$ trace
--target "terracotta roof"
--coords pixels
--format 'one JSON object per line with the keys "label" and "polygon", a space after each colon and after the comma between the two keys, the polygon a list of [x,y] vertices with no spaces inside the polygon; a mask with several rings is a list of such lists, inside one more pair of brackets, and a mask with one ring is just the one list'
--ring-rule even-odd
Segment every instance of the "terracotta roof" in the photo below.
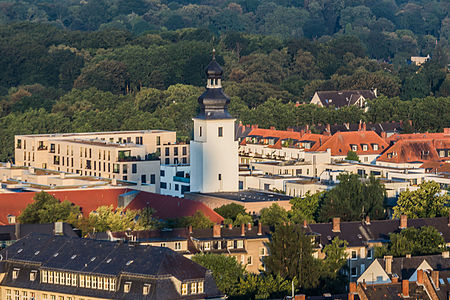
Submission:
{"label": "terracotta roof", "polygon": [[[352,150],[352,145],[357,145],[357,151],[355,151],[358,155],[369,154],[381,154],[389,145],[379,136],[375,132],[371,131],[353,131],[351,132],[338,132],[329,138],[326,142],[321,145],[316,144],[309,150],[314,151],[326,151],[329,147],[331,150],[331,156],[345,156],[349,150]],[[367,151],[362,151],[362,146],[363,144],[367,145]],[[374,150],[373,145],[378,144],[378,150]]]}
{"label": "terracotta roof", "polygon": [[433,144],[433,140],[422,140],[402,139],[398,141],[381,155],[377,160],[378,161],[397,163],[419,162],[436,161],[440,161],[440,158]]}
{"label": "terracotta roof", "polygon": [[127,207],[129,209],[141,209],[150,206],[156,211],[155,215],[162,219],[181,218],[179,217],[191,216],[195,214],[195,212],[200,211],[214,223],[220,223],[225,219],[201,202],[183,198],[179,198],[163,195],[146,192],[140,192],[130,203]]}
{"label": "terracotta roof", "polygon": [[450,139],[450,134],[442,132],[443,133],[431,133],[425,132],[427,133],[423,133],[403,134],[394,134],[388,138],[386,139],[388,143],[391,142],[395,142],[399,140],[412,139]]}
{"label": "terracotta roof", "polygon": [[257,136],[261,136],[262,138],[273,137],[279,138],[282,139],[297,139],[297,140],[301,138],[301,136],[299,132],[291,131],[285,131],[281,130],[271,129],[253,128],[248,134],[248,136],[253,136],[251,135]]}

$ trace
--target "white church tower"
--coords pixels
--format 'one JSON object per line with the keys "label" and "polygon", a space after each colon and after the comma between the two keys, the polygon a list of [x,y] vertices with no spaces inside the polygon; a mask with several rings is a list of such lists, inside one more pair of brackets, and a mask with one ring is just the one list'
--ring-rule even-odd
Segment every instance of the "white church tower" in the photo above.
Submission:
{"label": "white church tower", "polygon": [[222,69],[215,59],[215,53],[213,49],[213,58],[205,70],[207,77],[207,82],[206,91],[199,97],[200,111],[199,115],[193,119],[194,123],[194,138],[190,143],[190,148],[191,184],[190,191],[204,193],[225,192],[238,191],[238,142],[235,137],[235,120],[229,113],[227,107],[230,102],[229,97],[222,91],[221,78],[223,73]]}

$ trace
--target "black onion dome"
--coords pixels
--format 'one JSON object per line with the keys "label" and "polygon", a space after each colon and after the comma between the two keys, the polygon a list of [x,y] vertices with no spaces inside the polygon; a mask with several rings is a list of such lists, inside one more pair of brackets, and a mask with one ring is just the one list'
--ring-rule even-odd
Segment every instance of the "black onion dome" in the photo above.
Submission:
{"label": "black onion dome", "polygon": [[205,69],[205,72],[208,77],[211,77],[220,76],[223,74],[223,70],[222,69],[213,56],[213,59],[208,65]]}

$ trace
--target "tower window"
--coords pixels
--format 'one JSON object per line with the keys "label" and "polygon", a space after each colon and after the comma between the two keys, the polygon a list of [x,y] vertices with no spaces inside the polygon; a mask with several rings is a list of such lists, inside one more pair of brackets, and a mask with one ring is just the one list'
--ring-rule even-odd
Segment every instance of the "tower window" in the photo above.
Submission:
{"label": "tower window", "polygon": [[201,138],[202,134],[202,128],[200,125],[199,130],[199,135]]}
{"label": "tower window", "polygon": [[218,135],[219,137],[223,137],[223,127],[218,127]]}

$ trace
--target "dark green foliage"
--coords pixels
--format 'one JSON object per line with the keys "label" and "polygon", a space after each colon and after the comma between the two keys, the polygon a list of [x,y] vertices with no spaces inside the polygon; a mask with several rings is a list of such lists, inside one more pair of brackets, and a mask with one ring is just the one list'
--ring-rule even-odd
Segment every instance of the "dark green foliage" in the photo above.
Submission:
{"label": "dark green foliage", "polygon": [[399,233],[394,233],[390,234],[390,242],[386,245],[378,248],[375,252],[377,257],[382,257],[385,255],[391,255],[399,257],[409,254],[417,256],[418,255],[427,255],[441,253],[445,247],[445,243],[443,237],[434,227],[429,226],[425,226],[420,228],[410,228],[404,229]]}
{"label": "dark green foliage", "polygon": [[338,176],[339,183],[332,189],[326,193],[323,204],[320,209],[319,217],[319,221],[323,222],[327,222],[334,217],[339,217],[344,221],[354,221],[361,220],[367,215],[374,219],[382,219],[385,215],[384,208],[385,190],[379,179],[377,179],[372,176],[365,181],[361,181],[357,174],[344,173]]}
{"label": "dark green foliage", "polygon": [[359,156],[358,156],[356,152],[349,150],[347,153],[347,155],[345,159],[347,160],[360,162]]}
{"label": "dark green foliage", "polygon": [[224,218],[227,219],[231,219],[234,221],[239,214],[246,214],[246,212],[244,206],[234,203],[230,203],[232,204],[223,205],[220,207],[214,209],[215,213],[216,212]]}
{"label": "dark green foliage", "polygon": [[33,198],[34,202],[28,205],[18,218],[19,223],[28,223],[32,224],[45,223],[53,223],[59,221],[70,222],[71,224],[73,220],[75,220],[80,213],[80,208],[67,201],[60,202],[58,199],[47,193],[42,191],[43,192],[36,193]]}

